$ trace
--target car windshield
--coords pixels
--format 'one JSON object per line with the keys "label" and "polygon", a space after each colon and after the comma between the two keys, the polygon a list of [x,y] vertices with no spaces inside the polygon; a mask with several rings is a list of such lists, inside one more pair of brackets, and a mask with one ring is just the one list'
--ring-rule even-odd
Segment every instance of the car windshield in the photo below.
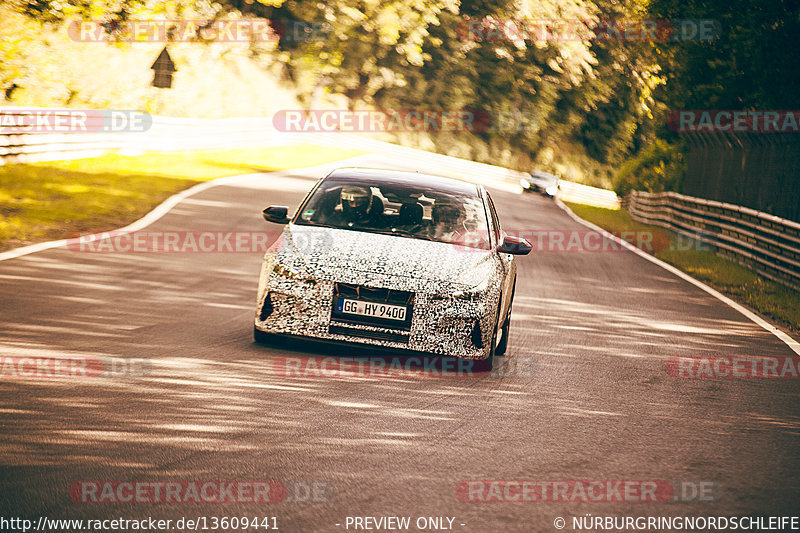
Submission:
{"label": "car windshield", "polygon": [[534,180],[539,181],[545,183],[551,183],[555,184],[558,180],[558,177],[554,175],[544,172],[534,171],[531,172],[531,176]]}
{"label": "car windshield", "polygon": [[382,179],[327,177],[302,206],[294,222],[299,225],[319,226],[413,238],[466,246],[472,248],[489,249],[488,224],[482,200],[475,186],[458,182],[458,187],[439,187],[426,183],[422,176],[417,182],[409,179],[395,181]]}

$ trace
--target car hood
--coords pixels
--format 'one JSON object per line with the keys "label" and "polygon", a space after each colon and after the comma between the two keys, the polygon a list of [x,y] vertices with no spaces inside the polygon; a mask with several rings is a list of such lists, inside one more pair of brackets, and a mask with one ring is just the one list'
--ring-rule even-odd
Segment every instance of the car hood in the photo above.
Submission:
{"label": "car hood", "polygon": [[443,243],[411,238],[331,228],[324,228],[289,224],[273,249],[277,262],[302,269],[305,274],[318,279],[341,280],[348,277],[349,272],[367,273],[380,276],[409,278],[435,282],[440,285],[472,287],[490,275],[494,268],[493,253],[489,250],[481,250]]}

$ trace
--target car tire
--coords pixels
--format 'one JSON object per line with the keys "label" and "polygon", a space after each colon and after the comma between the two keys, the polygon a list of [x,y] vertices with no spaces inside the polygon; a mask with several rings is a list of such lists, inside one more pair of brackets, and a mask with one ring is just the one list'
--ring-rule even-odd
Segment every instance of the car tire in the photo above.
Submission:
{"label": "car tire", "polygon": [[495,355],[499,356],[503,356],[506,352],[508,344],[509,338],[510,323],[511,311],[515,292],[516,278],[515,279],[512,288],[512,292],[505,320],[504,321],[501,332],[501,339],[495,351]]}
{"label": "car tire", "polygon": [[254,342],[261,344],[267,343],[271,340],[272,336],[268,333],[262,331],[258,329],[254,325],[254,330],[253,334]]}

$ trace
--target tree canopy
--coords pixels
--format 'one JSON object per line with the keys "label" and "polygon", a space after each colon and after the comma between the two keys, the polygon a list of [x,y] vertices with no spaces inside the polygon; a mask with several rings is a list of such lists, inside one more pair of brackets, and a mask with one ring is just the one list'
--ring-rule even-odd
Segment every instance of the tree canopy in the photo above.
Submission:
{"label": "tree canopy", "polygon": [[[267,18],[285,29],[276,49],[252,51],[277,55],[304,104],[310,107],[319,93],[343,96],[351,109],[380,109],[483,110],[492,118],[489,130],[472,132],[472,146],[483,146],[482,160],[510,152],[541,160],[546,156],[582,158],[608,173],[641,152],[650,160],[655,152],[680,158],[680,139],[666,127],[671,109],[791,109],[797,93],[800,55],[790,53],[800,32],[800,2],[785,0],[332,0],[225,0],[214,2],[186,0],[82,0],[67,2],[52,0],[11,0],[15,9],[42,23],[61,24],[75,18],[98,19],[108,22],[150,18],[190,18],[209,21],[228,16]],[[8,89],[28,50],[20,43],[4,43],[0,82]],[[464,140],[441,134],[432,141],[442,150]],[[714,30],[708,35],[696,30],[705,22]]]}

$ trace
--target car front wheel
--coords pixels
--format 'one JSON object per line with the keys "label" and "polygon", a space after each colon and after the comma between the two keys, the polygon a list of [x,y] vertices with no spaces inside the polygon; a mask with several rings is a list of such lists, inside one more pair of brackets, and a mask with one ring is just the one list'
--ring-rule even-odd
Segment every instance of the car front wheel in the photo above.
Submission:
{"label": "car front wheel", "polygon": [[271,338],[270,334],[269,334],[258,329],[254,326],[253,338],[255,342],[261,344],[269,342]]}
{"label": "car front wheel", "polygon": [[512,308],[515,291],[516,280],[515,278],[512,288],[512,292],[506,316],[502,328],[500,341],[495,351],[495,355],[501,356],[505,354],[508,346],[510,325],[511,309]]}

